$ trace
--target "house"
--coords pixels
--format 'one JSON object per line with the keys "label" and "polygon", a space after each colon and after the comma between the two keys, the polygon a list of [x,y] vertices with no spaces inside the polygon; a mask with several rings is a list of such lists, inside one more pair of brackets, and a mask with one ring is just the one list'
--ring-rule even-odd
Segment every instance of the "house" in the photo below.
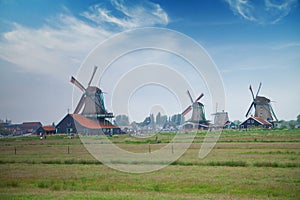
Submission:
{"label": "house", "polygon": [[128,133],[134,132],[134,130],[132,126],[130,125],[126,126],[118,126],[123,132]]}
{"label": "house", "polygon": [[56,129],[56,133],[68,133],[66,134],[74,133],[78,133],[86,135],[90,135],[107,134],[111,135],[114,134],[121,134],[122,132],[120,128],[111,124],[108,120],[102,119],[104,120],[96,120],[89,118],[82,116],[84,115],[78,114],[68,114],[57,124]]}
{"label": "house", "polygon": [[231,121],[227,121],[225,124],[224,128],[227,129],[234,129],[238,126],[233,122]]}
{"label": "house", "polygon": [[40,127],[42,127],[42,126],[41,122],[23,122],[20,126],[22,130],[23,134],[38,134],[37,132]]}
{"label": "house", "polygon": [[192,130],[208,130],[209,128],[209,124],[202,124],[195,122],[188,121],[183,124],[183,129],[191,131]]}
{"label": "house", "polygon": [[271,128],[273,127],[272,123],[269,122],[259,117],[252,116],[250,117],[240,124],[239,127],[242,129],[247,129],[253,127]]}
{"label": "house", "polygon": [[12,134],[16,136],[17,135],[34,134],[38,134],[38,130],[42,127],[42,124],[39,122],[24,122],[21,124],[5,124],[3,125],[4,129],[11,133]]}
{"label": "house", "polygon": [[37,130],[37,134],[40,135],[42,134],[43,135],[55,134],[56,132],[56,130],[54,126],[42,126]]}

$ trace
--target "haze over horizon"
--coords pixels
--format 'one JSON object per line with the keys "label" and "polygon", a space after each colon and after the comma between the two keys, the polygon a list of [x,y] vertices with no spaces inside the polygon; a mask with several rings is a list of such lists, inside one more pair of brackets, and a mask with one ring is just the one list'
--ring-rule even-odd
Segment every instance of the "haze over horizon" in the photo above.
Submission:
{"label": "haze over horizon", "polygon": [[[167,0],[135,1],[110,0],[106,1],[94,0],[90,1],[52,0],[37,1],[4,0],[0,2],[0,100],[0,119],[11,119],[15,124],[27,121],[40,121],[44,124],[58,123],[66,114],[68,110],[73,111],[72,98],[73,89],[77,91],[70,82],[70,77],[78,75],[81,64],[92,49],[101,42],[117,33],[135,28],[152,27],[159,27],[174,30],[186,35],[200,44],[207,52],[216,65],[223,80],[226,97],[226,109],[231,120],[243,120],[252,98],[249,89],[250,83],[255,93],[261,81],[263,85],[259,94],[271,98],[273,108],[279,120],[294,120],[300,112],[300,86],[299,82],[300,72],[300,9],[298,0],[290,0],[281,2],[269,0],[259,1],[220,0],[214,1],[207,0],[201,1],[193,0],[188,2]],[[205,95],[202,100],[206,108],[206,115],[208,119],[212,119],[215,106],[210,104],[210,95],[204,83],[191,76],[191,82],[195,83],[194,99],[203,91]],[[145,105],[151,105],[151,101],[146,101],[154,93],[142,91],[137,97],[136,109],[141,111],[140,115],[135,115],[135,121],[142,121],[150,111]],[[101,89],[106,92],[104,101],[109,102],[111,95],[108,85],[102,84]],[[178,110],[171,108],[167,115],[177,114]],[[184,66],[181,62],[174,59],[170,60],[175,64]],[[164,91],[155,88],[156,93],[164,95]],[[117,75],[116,71],[110,71],[111,76]],[[86,80],[78,78],[85,84]],[[113,109],[107,104],[108,110]],[[142,36],[136,40],[143,40]],[[157,54],[153,53],[153,59]]]}

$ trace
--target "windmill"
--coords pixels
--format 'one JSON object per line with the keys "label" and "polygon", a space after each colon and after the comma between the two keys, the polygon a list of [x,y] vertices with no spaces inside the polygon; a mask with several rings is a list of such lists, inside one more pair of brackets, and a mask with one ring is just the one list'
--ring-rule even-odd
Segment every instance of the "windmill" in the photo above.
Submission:
{"label": "windmill", "polygon": [[183,117],[184,116],[190,112],[192,109],[192,116],[190,120],[188,121],[194,122],[198,122],[196,123],[202,122],[206,122],[205,114],[204,109],[204,105],[202,103],[198,102],[204,95],[202,92],[194,102],[189,91],[187,89],[187,93],[191,101],[192,105],[188,106],[182,113]]}
{"label": "windmill", "polygon": [[249,90],[250,89],[253,101],[252,102],[246,114],[246,117],[248,117],[253,107],[255,108],[255,112],[254,116],[257,117],[259,117],[270,122],[273,121],[273,116],[278,122],[278,120],[272,108],[270,99],[267,98],[263,96],[258,96],[260,90],[262,85],[262,83],[260,83],[255,97],[251,86],[250,84]]}
{"label": "windmill", "polygon": [[217,112],[213,114],[214,116],[214,125],[217,126],[223,126],[227,123],[229,122],[229,118],[228,113],[223,110],[222,112]]}
{"label": "windmill", "polygon": [[[101,89],[95,86],[91,86],[91,83],[96,72],[97,68],[97,66],[95,66],[91,77],[87,87],[86,88],[78,81],[72,76],[70,81],[82,91],[83,93],[74,111],[74,114],[79,114],[79,113],[85,116],[85,117],[101,119],[109,118],[113,118],[113,114],[111,113],[107,113],[104,103],[103,93]],[[80,113],[81,109],[83,111]]]}

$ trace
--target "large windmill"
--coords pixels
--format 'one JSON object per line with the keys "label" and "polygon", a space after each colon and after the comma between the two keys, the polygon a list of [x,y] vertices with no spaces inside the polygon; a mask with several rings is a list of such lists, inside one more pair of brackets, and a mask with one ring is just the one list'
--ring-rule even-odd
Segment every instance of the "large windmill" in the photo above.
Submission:
{"label": "large windmill", "polygon": [[71,83],[72,83],[80,89],[83,93],[74,111],[74,114],[81,114],[86,117],[100,120],[104,120],[106,118],[113,118],[113,114],[112,113],[108,113],[105,108],[103,96],[103,93],[101,89],[95,86],[90,86],[97,69],[97,66],[95,66],[91,77],[87,87],[86,88],[78,81],[72,76],[71,79]]}
{"label": "large windmill", "polygon": [[204,105],[202,103],[198,102],[204,95],[203,93],[200,94],[198,98],[194,101],[192,97],[191,96],[190,92],[187,89],[187,93],[190,99],[192,104],[185,109],[182,113],[183,117],[184,116],[190,112],[192,109],[192,116],[190,120],[189,121],[198,123],[207,122],[206,117],[205,119]]}
{"label": "large windmill", "polygon": [[254,96],[251,85],[250,85],[249,89],[250,89],[253,101],[252,102],[246,114],[246,117],[248,117],[253,107],[255,108],[255,112],[254,116],[257,117],[259,117],[265,120],[270,122],[274,120],[275,117],[276,121],[278,121],[278,120],[274,112],[270,103],[271,102],[270,99],[267,98],[263,96],[258,96],[260,90],[262,85],[262,83],[261,82],[257,91],[256,96]]}

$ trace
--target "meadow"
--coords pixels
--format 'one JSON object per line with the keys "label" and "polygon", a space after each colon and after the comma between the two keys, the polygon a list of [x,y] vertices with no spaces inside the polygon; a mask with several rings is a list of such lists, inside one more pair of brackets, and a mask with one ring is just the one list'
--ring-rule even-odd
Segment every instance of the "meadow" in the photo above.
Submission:
{"label": "meadow", "polygon": [[[232,130],[223,132],[217,144],[207,157],[200,159],[198,153],[206,132],[198,132],[193,143],[184,155],[170,165],[160,170],[148,173],[137,174],[121,172],[110,168],[93,158],[84,147],[79,138],[71,139],[65,135],[48,136],[46,140],[41,140],[37,137],[28,137],[8,138],[0,140],[0,199],[144,199],[300,199],[300,130],[265,130],[256,129],[245,131]],[[114,136],[109,139],[120,147],[129,151],[140,152],[154,151],[169,143],[175,133],[160,133],[150,138],[142,139],[126,135]]]}

